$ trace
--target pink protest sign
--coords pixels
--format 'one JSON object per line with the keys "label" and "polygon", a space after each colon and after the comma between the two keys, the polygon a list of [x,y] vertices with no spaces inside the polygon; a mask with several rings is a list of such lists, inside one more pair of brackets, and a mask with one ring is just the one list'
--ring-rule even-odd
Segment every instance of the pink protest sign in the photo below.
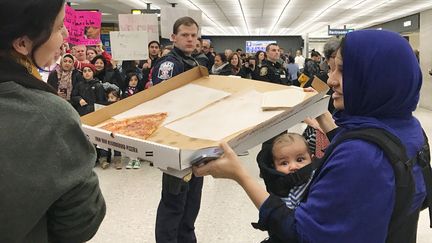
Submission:
{"label": "pink protest sign", "polygon": [[71,6],[66,6],[64,23],[69,32],[69,37],[68,42],[77,45],[96,45],[100,43],[101,16],[101,12],[87,11],[77,11],[70,7]]}

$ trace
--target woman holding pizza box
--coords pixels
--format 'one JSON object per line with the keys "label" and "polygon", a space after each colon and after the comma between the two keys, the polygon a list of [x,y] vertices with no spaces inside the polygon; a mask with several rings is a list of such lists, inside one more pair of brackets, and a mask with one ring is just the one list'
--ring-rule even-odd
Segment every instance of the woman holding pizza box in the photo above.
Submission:
{"label": "woman holding pizza box", "polygon": [[92,170],[96,156],[95,149],[81,130],[79,116],[69,103],[57,95],[57,91],[41,80],[36,67],[45,67],[52,63],[55,52],[60,48],[68,33],[63,24],[64,14],[64,0],[35,0],[29,1],[1,0],[0,5],[0,112],[0,145],[1,149],[0,158],[2,166],[0,180],[0,193],[2,197],[0,201],[0,242],[84,242],[90,240],[96,232],[104,217],[106,208],[104,200],[100,190],[97,176]]}
{"label": "woman holding pizza box", "polygon": [[[387,31],[375,30],[362,30],[348,33],[342,42],[335,59],[335,70],[331,72],[327,82],[334,92],[333,103],[337,111],[333,116],[338,127],[334,123],[329,113],[319,117],[320,125],[324,131],[333,133],[332,140],[324,158],[314,175],[305,198],[295,210],[287,209],[279,197],[268,193],[250,176],[232,150],[226,143],[222,144],[225,154],[219,159],[203,166],[194,168],[194,173],[199,176],[210,175],[215,177],[232,179],[239,183],[259,210],[259,221],[255,226],[263,230],[267,230],[285,242],[348,242],[352,243],[415,242],[420,209],[432,206],[431,174],[429,148],[420,123],[412,114],[416,108],[422,83],[422,75],[416,58],[408,42],[399,34]],[[363,130],[363,135],[371,136],[381,131],[380,137],[393,138],[381,143],[376,143],[357,136],[341,141],[344,136]],[[384,152],[385,145],[397,141],[400,145]],[[389,57],[396,61],[390,64],[386,61]]]}

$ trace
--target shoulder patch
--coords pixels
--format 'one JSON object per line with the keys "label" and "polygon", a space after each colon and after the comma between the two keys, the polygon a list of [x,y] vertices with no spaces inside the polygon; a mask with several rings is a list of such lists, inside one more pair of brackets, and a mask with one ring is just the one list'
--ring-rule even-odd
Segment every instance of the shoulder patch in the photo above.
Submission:
{"label": "shoulder patch", "polygon": [[262,67],[260,70],[260,76],[264,76],[267,75],[268,71],[268,68],[266,67]]}
{"label": "shoulder patch", "polygon": [[164,80],[171,78],[173,74],[174,64],[173,62],[169,61],[164,61],[160,66],[158,72],[158,78]]}

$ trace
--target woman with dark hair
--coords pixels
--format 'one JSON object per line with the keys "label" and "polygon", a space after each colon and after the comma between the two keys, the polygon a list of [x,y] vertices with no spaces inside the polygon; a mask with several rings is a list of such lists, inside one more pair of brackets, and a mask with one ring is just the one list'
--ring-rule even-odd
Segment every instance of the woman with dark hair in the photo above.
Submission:
{"label": "woman with dark hair", "polygon": [[211,70],[211,74],[218,75],[225,75],[223,76],[231,75],[233,74],[230,66],[224,53],[218,53],[217,55],[216,53],[214,64]]}
{"label": "woman with dark hair", "polygon": [[256,66],[256,67],[260,68],[262,66],[262,62],[267,58],[266,53],[263,51],[259,51],[255,54]]}
{"label": "woman with dark hair", "polygon": [[[335,124],[329,113],[319,117],[320,126],[327,132],[331,132],[334,138],[321,164],[317,169],[310,184],[306,197],[295,210],[286,208],[281,198],[267,192],[253,179],[232,150],[226,143],[221,144],[225,153],[220,159],[193,169],[196,176],[210,175],[216,177],[232,179],[239,183],[259,210],[259,221],[255,226],[277,236],[284,242],[366,242],[371,243],[394,242],[415,242],[419,212],[424,207],[431,206],[430,195],[426,199],[426,188],[431,189],[425,182],[431,173],[427,140],[423,134],[421,124],[411,113],[417,108],[422,80],[422,74],[416,58],[408,42],[397,33],[379,30],[362,30],[348,33],[336,55],[335,70],[331,72],[327,83],[333,90],[334,106],[338,111],[334,114]],[[394,152],[404,153],[408,159],[403,159],[398,156],[398,163],[381,146],[357,137],[338,141],[341,136],[364,129],[376,129],[397,138],[404,148]],[[410,192],[401,197],[398,193],[409,188]],[[389,57],[394,61],[388,62]]]}
{"label": "woman with dark hair", "polygon": [[104,200],[100,190],[97,176],[92,170],[96,156],[95,150],[81,129],[79,116],[70,104],[57,95],[57,91],[40,79],[36,68],[49,66],[53,61],[55,52],[60,48],[68,32],[63,25],[64,13],[64,0],[35,0],[29,1],[1,0],[0,5],[0,114],[0,137],[2,173],[0,177],[0,193],[3,197],[0,201],[0,242],[85,242],[92,238],[104,217],[106,208]]}
{"label": "woman with dark hair", "polygon": [[70,102],[71,94],[73,89],[83,78],[82,74],[78,70],[74,68],[74,57],[70,54],[65,54],[62,58],[59,66],[55,70],[51,72],[48,78],[47,83],[49,84],[56,90],[58,95],[63,98]]}
{"label": "woman with dark hair", "polygon": [[105,57],[101,55],[97,55],[92,59],[90,63],[94,65],[96,69],[95,78],[99,79],[106,90],[109,88],[113,88],[119,91],[123,89],[125,85],[121,75],[118,69],[112,69]]}

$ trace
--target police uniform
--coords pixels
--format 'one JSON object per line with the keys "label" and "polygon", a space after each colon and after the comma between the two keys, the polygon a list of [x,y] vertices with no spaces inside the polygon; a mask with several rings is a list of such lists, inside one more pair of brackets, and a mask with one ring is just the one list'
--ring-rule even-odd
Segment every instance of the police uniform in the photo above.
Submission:
{"label": "police uniform", "polygon": [[[157,212],[156,223],[156,243],[189,243],[196,242],[196,237],[194,231],[194,224],[199,211],[201,199],[201,192],[203,184],[203,178],[192,176],[191,180],[187,182],[182,179],[164,173],[162,183],[162,195]],[[198,65],[197,61],[191,57],[186,55],[179,49],[175,47],[168,55],[161,58],[156,64],[151,71],[151,81],[153,85],[163,82]]]}
{"label": "police uniform", "polygon": [[256,80],[266,81],[269,82],[278,84],[291,85],[290,77],[289,76],[281,63],[277,62],[274,63],[268,60],[263,60],[261,67],[255,69],[255,73],[256,72],[254,76]]}

